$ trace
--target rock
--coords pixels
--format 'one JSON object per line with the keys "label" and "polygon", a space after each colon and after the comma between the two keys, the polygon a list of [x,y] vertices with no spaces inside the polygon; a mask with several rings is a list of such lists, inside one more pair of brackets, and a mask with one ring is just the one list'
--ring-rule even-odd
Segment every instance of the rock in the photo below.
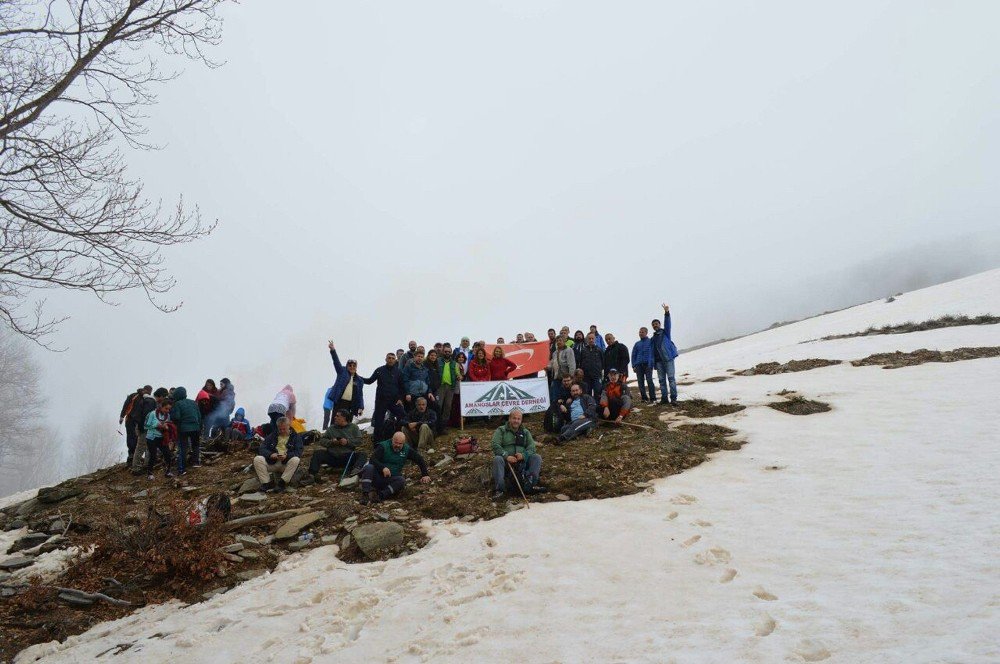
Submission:
{"label": "rock", "polygon": [[243,543],[238,542],[221,548],[221,550],[226,553],[238,553],[244,550],[245,547]]}
{"label": "rock", "polygon": [[352,538],[350,534],[347,534],[341,544],[341,550],[346,550],[350,546],[352,542]]}
{"label": "rock", "polygon": [[92,606],[95,600],[68,593],[59,593],[58,599],[71,606],[83,608]]}
{"label": "rock", "polygon": [[246,545],[255,546],[259,546],[260,542],[254,537],[246,535],[237,535],[236,540]]}
{"label": "rock", "polygon": [[374,557],[379,553],[402,545],[404,538],[404,529],[400,524],[392,522],[374,523],[362,525],[354,529],[351,534],[361,551],[368,557]]}
{"label": "rock", "polygon": [[462,517],[461,517],[460,521],[463,522],[467,523],[475,521],[476,519],[475,515],[466,515]]}
{"label": "rock", "polygon": [[238,563],[243,562],[243,558],[237,554],[229,553],[223,553],[223,557],[227,560],[231,562]]}
{"label": "rock", "polygon": [[441,460],[436,463],[434,467],[437,468],[443,467],[449,465],[454,459],[449,455],[445,455]]}
{"label": "rock", "polygon": [[256,477],[251,477],[242,483],[238,490],[239,495],[258,491],[262,485]]}
{"label": "rock", "polygon": [[358,484],[359,480],[357,475],[349,477],[346,477],[339,482],[338,486],[342,488],[346,488],[355,486]]}
{"label": "rock", "polygon": [[26,525],[24,521],[19,519],[16,519],[9,522],[5,527],[6,531],[14,530],[22,528]]}
{"label": "rock", "polygon": [[324,544],[334,544],[337,539],[337,535],[325,535],[321,537],[321,542]]}
{"label": "rock", "polygon": [[57,519],[50,524],[48,531],[51,534],[62,534],[67,527],[66,523],[60,519]]}
{"label": "rock", "polygon": [[300,515],[293,517],[280,526],[274,535],[274,540],[280,540],[293,538],[303,529],[315,522],[327,518],[327,513],[323,511],[317,511]]}
{"label": "rock", "polygon": [[263,493],[256,492],[254,493],[249,493],[239,496],[238,500],[242,501],[247,502],[257,503],[265,501],[268,497]]}
{"label": "rock", "polygon": [[211,599],[217,595],[227,592],[229,588],[225,586],[223,586],[211,590],[205,593],[201,596],[206,600]]}
{"label": "rock", "polygon": [[196,486],[186,486],[182,488],[182,491],[186,493],[195,491],[200,488]]}
{"label": "rock", "polygon": [[16,514],[17,517],[25,517],[42,508],[41,502],[37,499],[33,498],[20,504],[17,509]]}
{"label": "rock", "polygon": [[8,572],[0,572],[0,583],[7,581],[8,579],[12,577],[12,574]]}
{"label": "rock", "polygon": [[352,516],[348,516],[345,520],[345,524],[347,522],[355,522],[359,519],[357,515],[350,515]]}
{"label": "rock", "polygon": [[144,498],[149,496],[149,491],[148,489],[144,489],[132,495],[132,498],[135,499]]}
{"label": "rock", "polygon": [[42,544],[49,538],[49,535],[44,533],[30,533],[15,540],[7,550],[8,554],[33,548]]}
{"label": "rock", "polygon": [[34,558],[22,556],[9,558],[0,562],[0,570],[7,571],[12,571],[26,567],[27,567],[34,563]]}
{"label": "rock", "polygon": [[458,454],[454,457],[457,459],[463,460],[473,458],[477,455],[473,453],[469,453],[471,454]]}
{"label": "rock", "polygon": [[653,482],[637,482],[633,485],[639,488],[648,488],[653,487]]}
{"label": "rock", "polygon": [[53,504],[79,495],[83,493],[81,489],[69,486],[62,485],[60,486],[40,488],[37,493],[37,499],[40,503],[47,504]]}
{"label": "rock", "polygon": [[559,493],[561,494],[556,494],[556,499],[562,501],[567,501],[571,499],[568,495]]}
{"label": "rock", "polygon": [[39,554],[47,553],[68,547],[70,543],[69,539],[60,535],[53,536],[53,537],[41,545],[38,550]]}
{"label": "rock", "polygon": [[89,494],[83,498],[84,501],[93,502],[106,502],[103,496],[96,494]]}
{"label": "rock", "polygon": [[254,551],[250,550],[245,550],[240,552],[240,556],[245,559],[251,559],[255,560],[260,558],[260,554]]}
{"label": "rock", "polygon": [[244,581],[248,581],[252,579],[262,575],[268,571],[265,569],[255,569],[253,570],[247,570],[240,572],[236,574],[237,578],[238,578]]}
{"label": "rock", "polygon": [[390,520],[390,516],[388,513],[384,512],[377,512],[375,516],[380,520],[383,521],[388,521]]}
{"label": "rock", "polygon": [[298,540],[289,544],[289,549],[292,551],[299,551],[307,547],[311,544],[311,540]]}
{"label": "rock", "polygon": [[271,544],[274,540],[274,536],[273,535],[270,535],[266,536],[260,540],[260,544],[264,545],[266,546]]}

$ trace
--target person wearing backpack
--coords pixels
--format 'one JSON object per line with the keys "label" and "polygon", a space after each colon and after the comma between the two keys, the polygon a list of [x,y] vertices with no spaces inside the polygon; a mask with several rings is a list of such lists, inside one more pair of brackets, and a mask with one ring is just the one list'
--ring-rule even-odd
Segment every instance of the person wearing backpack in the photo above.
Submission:
{"label": "person wearing backpack", "polygon": [[131,474],[136,475],[143,475],[148,456],[148,448],[145,424],[149,414],[157,409],[159,403],[167,394],[167,390],[161,387],[151,394],[152,390],[151,386],[145,386],[143,390],[143,396],[141,402],[136,407],[138,414],[135,427],[137,431],[136,444],[132,457],[131,466]]}

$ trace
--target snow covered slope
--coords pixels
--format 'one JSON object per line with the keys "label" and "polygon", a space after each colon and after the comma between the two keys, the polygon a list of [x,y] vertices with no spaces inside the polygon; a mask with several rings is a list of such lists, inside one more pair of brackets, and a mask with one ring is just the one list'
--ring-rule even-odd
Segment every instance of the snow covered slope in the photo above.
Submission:
{"label": "snow covered slope", "polygon": [[[737,428],[750,442],[739,452],[721,452],[708,463],[656,483],[654,491],[614,500],[539,505],[491,522],[434,524],[432,543],[418,554],[384,563],[348,566],[335,559],[333,546],[290,557],[273,573],[198,605],[152,607],[59,644],[41,644],[22,653],[17,662],[101,661],[128,662],[329,662],[508,661],[535,662],[1000,662],[1000,515],[1000,433],[1000,358],[890,369],[841,365],[792,374],[735,378],[683,388],[683,395],[747,404],[747,410],[711,421]],[[968,346],[1000,346],[1000,324],[801,344],[821,336],[949,314],[1000,314],[1000,270],[902,296],[893,303],[875,302],[680,356],[677,369],[699,379],[765,362],[802,358],[856,359],[875,352]],[[802,418],[764,407],[784,387],[830,403],[834,410]],[[134,644],[112,655],[118,644]]]}

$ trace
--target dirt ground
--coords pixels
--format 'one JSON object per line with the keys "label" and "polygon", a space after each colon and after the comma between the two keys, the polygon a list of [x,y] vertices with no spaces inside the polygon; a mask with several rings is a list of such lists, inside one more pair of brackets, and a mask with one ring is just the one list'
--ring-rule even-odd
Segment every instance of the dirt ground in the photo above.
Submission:
{"label": "dirt ground", "polygon": [[[253,503],[238,496],[239,487],[253,475],[246,470],[254,454],[248,451],[227,451],[205,460],[202,468],[192,469],[182,481],[132,476],[122,464],[59,484],[80,493],[51,505],[40,505],[21,519],[33,530],[46,532],[56,517],[69,522],[66,545],[103,548],[89,558],[78,558],[59,578],[0,600],[0,621],[5,633],[0,646],[0,662],[6,662],[27,645],[81,633],[97,622],[123,616],[143,605],[176,599],[194,603],[213,591],[224,591],[252,575],[272,568],[294,547],[311,548],[336,542],[341,548],[337,556],[348,562],[367,560],[349,535],[360,524],[383,521],[397,521],[405,530],[404,544],[382,556],[406,555],[424,546],[427,538],[420,526],[421,520],[457,518],[469,521],[497,518],[523,506],[520,496],[492,503],[482,477],[491,460],[490,439],[498,421],[471,420],[465,432],[479,438],[480,452],[463,458],[454,458],[455,430],[438,437],[431,449],[421,450],[431,469],[432,483],[418,484],[418,470],[411,466],[405,471],[410,482],[400,499],[369,506],[359,505],[357,488],[338,489],[339,474],[324,484],[307,484]],[[740,449],[741,443],[728,428],[701,422],[671,427],[658,418],[665,410],[683,418],[713,417],[742,410],[744,406],[689,399],[675,406],[640,406],[626,421],[643,427],[602,424],[587,437],[559,447],[549,443],[538,415],[526,418],[543,458],[542,481],[549,491],[529,498],[534,502],[615,497],[644,491],[648,481],[680,472],[703,462],[714,451]],[[231,519],[297,509],[322,511],[325,516],[306,528],[312,538],[309,542],[269,540],[285,519],[230,530],[226,525],[180,534],[172,543],[185,555],[169,556],[142,538],[163,534],[162,524],[198,500],[214,494],[224,494],[232,500]],[[53,585],[106,594],[131,603],[127,608],[98,603],[86,608],[73,608],[58,600]],[[249,537],[244,550],[225,556],[218,547],[238,543],[237,536]],[[17,504],[0,512],[0,526],[10,526],[17,518]],[[303,460],[307,463],[313,449],[308,446]]]}
{"label": "dirt ground", "polygon": [[996,324],[1000,323],[1000,316],[988,315],[982,315],[977,317],[959,316],[946,316],[918,323],[912,322],[896,325],[890,325],[876,328],[872,327],[866,330],[852,333],[826,336],[819,340],[829,340],[889,334],[900,334],[960,326]]}
{"label": "dirt ground", "polygon": [[1000,356],[1000,347],[964,347],[949,351],[942,351],[923,349],[910,352],[899,352],[874,354],[862,359],[850,362],[854,366],[880,366],[885,369],[893,369],[917,365],[929,362],[952,362]]}
{"label": "dirt ground", "polygon": [[797,395],[788,397],[784,401],[774,402],[766,405],[776,410],[793,415],[807,415],[831,411],[831,407],[828,403],[808,399]]}
{"label": "dirt ground", "polygon": [[798,372],[840,364],[842,362],[838,360],[816,359],[806,359],[804,360],[792,360],[783,364],[776,362],[761,363],[749,369],[737,372],[738,376],[773,375],[794,372]]}

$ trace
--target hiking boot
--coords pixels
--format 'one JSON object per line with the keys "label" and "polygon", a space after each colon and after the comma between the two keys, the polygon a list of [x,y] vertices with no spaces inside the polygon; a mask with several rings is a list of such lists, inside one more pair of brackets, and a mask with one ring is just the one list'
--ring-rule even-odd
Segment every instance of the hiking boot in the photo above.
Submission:
{"label": "hiking boot", "polygon": [[659,401],[660,405],[670,405],[670,404],[669,400],[665,397]]}
{"label": "hiking boot", "polygon": [[496,502],[504,498],[507,494],[503,491],[494,491],[491,497],[491,502]]}
{"label": "hiking boot", "polygon": [[287,489],[287,485],[284,480],[279,478],[276,486],[273,493],[284,493]]}
{"label": "hiking boot", "polygon": [[312,479],[315,484],[321,484],[326,482],[325,478],[324,478],[318,473],[312,475]]}
{"label": "hiking boot", "polygon": [[363,491],[359,500],[360,504],[365,505],[370,504],[371,500],[370,493],[372,492]]}
{"label": "hiking boot", "polygon": [[268,482],[260,486],[260,491],[265,493],[274,491],[275,487],[275,482]]}
{"label": "hiking boot", "polygon": [[345,477],[353,477],[360,474],[364,464],[359,465],[355,465],[350,471],[348,471]]}
{"label": "hiking boot", "polygon": [[190,466],[193,468],[201,468],[203,464],[199,463],[195,463]]}
{"label": "hiking boot", "polygon": [[175,477],[174,473],[170,471],[168,471],[165,473],[165,477],[167,478],[171,478]]}

